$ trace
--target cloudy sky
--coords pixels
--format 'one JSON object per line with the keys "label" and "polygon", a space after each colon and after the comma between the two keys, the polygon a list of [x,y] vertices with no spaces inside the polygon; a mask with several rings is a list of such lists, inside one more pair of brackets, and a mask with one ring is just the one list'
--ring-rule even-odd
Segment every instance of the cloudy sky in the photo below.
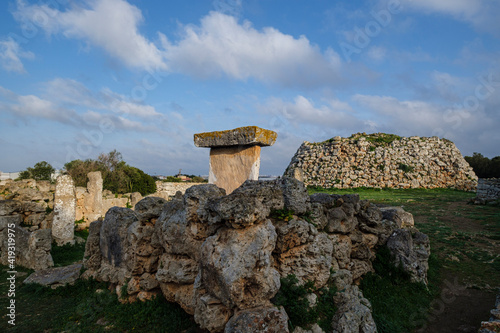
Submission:
{"label": "cloudy sky", "polygon": [[0,3],[0,170],[6,172],[20,171],[44,159],[57,168],[74,159],[96,158],[99,153],[119,150],[127,162],[153,175],[174,174],[180,169],[186,174],[208,174],[208,149],[193,147],[193,133],[255,125],[278,132],[277,144],[262,149],[261,174],[281,174],[302,141],[322,141],[337,135],[345,137],[358,132],[384,132],[407,136],[438,136],[453,140],[464,155],[480,152],[489,157],[500,155],[500,1],[484,0],[445,0],[295,1],[217,0],[213,1],[79,0],[7,0]]}

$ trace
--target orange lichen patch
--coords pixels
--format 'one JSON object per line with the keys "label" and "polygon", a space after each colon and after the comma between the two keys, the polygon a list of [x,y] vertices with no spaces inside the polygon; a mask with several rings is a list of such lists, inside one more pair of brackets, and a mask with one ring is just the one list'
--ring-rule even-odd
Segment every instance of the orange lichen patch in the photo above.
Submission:
{"label": "orange lichen patch", "polygon": [[199,133],[194,135],[194,142],[196,147],[212,147],[235,146],[249,145],[268,146],[273,145],[277,138],[277,133],[273,131],[260,128],[256,126],[247,126],[230,130]]}

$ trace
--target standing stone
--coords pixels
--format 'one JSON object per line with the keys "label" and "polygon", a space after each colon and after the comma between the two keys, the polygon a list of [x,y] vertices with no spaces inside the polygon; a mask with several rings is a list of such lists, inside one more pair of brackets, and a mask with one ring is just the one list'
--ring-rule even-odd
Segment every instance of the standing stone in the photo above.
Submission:
{"label": "standing stone", "polygon": [[76,199],[74,183],[70,175],[62,175],[57,178],[54,205],[54,218],[52,226],[52,236],[58,245],[62,245],[68,243],[74,244],[74,229],[76,214]]}
{"label": "standing stone", "polygon": [[86,174],[89,180],[87,184],[87,192],[85,198],[85,206],[86,218],[89,223],[94,221],[103,215],[103,204],[102,197],[103,185],[103,181],[102,176],[100,171],[97,171]]}
{"label": "standing stone", "polygon": [[273,145],[277,137],[277,133],[254,126],[247,126],[229,130],[194,134],[194,141],[196,147],[210,147],[210,159],[209,182],[225,189],[227,194],[232,192],[247,180],[258,180],[260,164],[260,152],[261,146],[269,146]]}

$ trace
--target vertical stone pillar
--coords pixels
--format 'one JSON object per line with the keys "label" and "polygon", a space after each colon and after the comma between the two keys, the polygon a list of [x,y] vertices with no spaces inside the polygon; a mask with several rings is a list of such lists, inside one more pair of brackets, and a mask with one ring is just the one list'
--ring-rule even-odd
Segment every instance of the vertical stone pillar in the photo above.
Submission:
{"label": "vertical stone pillar", "polygon": [[87,184],[87,192],[85,198],[85,211],[87,215],[85,217],[89,224],[90,223],[97,220],[99,217],[104,216],[102,195],[103,189],[103,182],[102,175],[100,171],[90,172],[87,176],[89,180]]}
{"label": "vertical stone pillar", "polygon": [[54,217],[52,225],[52,236],[58,245],[63,245],[67,243],[74,244],[74,230],[76,214],[76,199],[74,183],[70,175],[62,175],[57,178],[54,203]]}
{"label": "vertical stone pillar", "polygon": [[210,148],[210,159],[209,182],[225,189],[227,194],[232,192],[246,180],[257,180],[259,175],[260,161],[260,151],[262,146],[269,146],[273,145],[277,137],[277,133],[273,131],[267,130],[254,126],[249,126],[229,130],[194,134],[194,141],[196,147],[206,147]]}

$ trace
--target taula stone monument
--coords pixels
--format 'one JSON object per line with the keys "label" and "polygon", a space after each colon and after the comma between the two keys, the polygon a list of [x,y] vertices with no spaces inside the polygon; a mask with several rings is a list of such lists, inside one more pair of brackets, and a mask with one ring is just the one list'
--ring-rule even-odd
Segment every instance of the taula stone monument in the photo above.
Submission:
{"label": "taula stone monument", "polygon": [[226,190],[227,195],[232,192],[247,180],[258,180],[260,164],[260,154],[261,146],[270,146],[274,144],[277,137],[277,133],[273,131],[260,128],[256,126],[248,126],[230,130],[200,133],[194,135],[194,144],[198,147],[210,147],[210,160],[209,183],[214,184]]}

